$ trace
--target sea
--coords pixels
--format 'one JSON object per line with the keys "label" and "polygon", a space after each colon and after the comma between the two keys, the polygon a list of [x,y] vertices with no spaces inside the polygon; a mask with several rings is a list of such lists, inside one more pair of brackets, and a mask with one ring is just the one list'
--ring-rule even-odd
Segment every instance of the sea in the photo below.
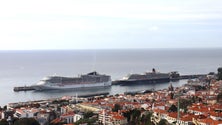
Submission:
{"label": "sea", "polygon": [[222,49],[218,48],[208,48],[200,49],[194,48],[190,49],[178,48],[176,49],[111,49],[89,50],[36,50],[0,51],[0,106],[6,105],[9,103],[29,101],[34,101],[44,99],[57,98],[65,96],[71,96],[91,94],[95,93],[108,92],[112,95],[117,94],[121,94],[125,92],[140,91],[150,89],[160,90],[166,88],[171,84],[175,87],[181,86],[187,82],[187,80],[182,80],[170,83],[162,83],[128,86],[115,85],[110,87],[72,90],[34,91],[13,92],[13,87],[22,86],[27,86],[35,84],[44,77],[53,75],[62,76],[74,77],[94,71],[104,74],[111,75],[112,80],[117,80],[129,74],[150,72],[154,68],[159,72],[165,72],[178,71],[181,75],[198,74],[206,74],[210,72],[217,72],[217,68],[222,66]]}

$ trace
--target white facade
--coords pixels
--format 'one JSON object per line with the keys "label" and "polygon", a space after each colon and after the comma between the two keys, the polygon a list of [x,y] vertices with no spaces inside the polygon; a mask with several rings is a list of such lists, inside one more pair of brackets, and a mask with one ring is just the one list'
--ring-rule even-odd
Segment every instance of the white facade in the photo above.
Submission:
{"label": "white facade", "polygon": [[74,122],[76,122],[82,118],[83,118],[83,116],[78,114],[75,114],[73,120],[74,118]]}
{"label": "white facade", "polygon": [[74,122],[74,115],[76,114],[72,113],[74,114],[65,114],[59,117],[62,119],[63,119],[69,124]]}
{"label": "white facade", "polygon": [[1,119],[5,119],[5,115],[4,112],[1,112]]}
{"label": "white facade", "polygon": [[33,118],[34,116],[38,111],[39,110],[33,109],[17,109],[15,113],[14,112],[14,117],[21,118]]}
{"label": "white facade", "polygon": [[104,109],[99,115],[99,122],[103,124],[104,125],[126,125],[127,123],[127,119],[119,114],[113,114],[109,112],[106,112]]}

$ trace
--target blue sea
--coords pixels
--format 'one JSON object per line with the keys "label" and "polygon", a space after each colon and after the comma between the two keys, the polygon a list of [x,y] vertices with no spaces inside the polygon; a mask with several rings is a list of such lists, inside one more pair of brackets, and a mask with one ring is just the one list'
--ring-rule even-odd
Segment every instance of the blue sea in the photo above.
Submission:
{"label": "blue sea", "polygon": [[[112,80],[120,79],[130,73],[140,73],[149,72],[153,68],[160,72],[166,72],[177,71],[181,74],[205,74],[211,72],[217,72],[217,68],[222,66],[222,49],[217,48],[213,49],[121,49],[99,50],[47,50],[25,51],[0,51],[0,107],[9,103],[16,102],[31,101],[35,100],[52,98],[66,96],[66,95],[71,96],[103,92],[109,92],[110,94],[114,94],[147,89],[162,89],[168,87],[170,83],[141,85],[131,86],[114,86],[106,88],[97,88],[81,90],[57,91],[44,91],[40,92],[38,91],[16,92],[13,91],[13,87],[18,86],[22,86],[35,84],[44,77],[51,75],[72,76],[76,76],[87,73],[92,71],[96,71],[102,74],[112,75]],[[180,86],[186,83],[186,79],[173,83],[173,86]]]}

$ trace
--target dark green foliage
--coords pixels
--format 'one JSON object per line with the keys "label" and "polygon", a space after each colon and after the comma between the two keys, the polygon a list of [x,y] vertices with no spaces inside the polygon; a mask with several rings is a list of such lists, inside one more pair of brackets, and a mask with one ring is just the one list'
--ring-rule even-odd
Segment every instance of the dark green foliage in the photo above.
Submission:
{"label": "dark green foliage", "polygon": [[222,67],[220,67],[216,70],[218,71],[218,80],[222,80]]}
{"label": "dark green foliage", "polygon": [[222,92],[220,92],[217,96],[217,101],[218,103],[222,103]]}
{"label": "dark green foliage", "polygon": [[126,116],[128,123],[130,121],[131,111],[126,111],[128,112],[124,112],[123,115],[125,118]]}
{"label": "dark green foliage", "polygon": [[84,119],[87,119],[93,116],[94,115],[96,115],[92,112],[87,112],[83,114]]}
{"label": "dark green foliage", "polygon": [[48,125],[63,125],[67,123],[64,122],[61,122],[57,123],[51,123]]}
{"label": "dark green foliage", "polygon": [[75,123],[77,125],[85,123],[87,123],[87,125],[92,125],[96,122],[96,118],[92,117],[95,115],[93,112],[85,112],[83,115],[83,119],[81,119]]}
{"label": "dark green foliage", "polygon": [[52,101],[52,104],[56,104],[67,105],[69,104],[69,101],[67,100],[56,100]]}
{"label": "dark green foliage", "polygon": [[207,89],[206,86],[195,86],[195,90],[198,91],[206,90]]}
{"label": "dark green foliage", "polygon": [[118,112],[118,110],[121,110],[121,106],[119,104],[115,104],[113,109],[111,110],[114,112]]}
{"label": "dark green foliage", "polygon": [[12,118],[12,121],[13,125],[15,122],[19,120],[19,118],[15,117]]}
{"label": "dark green foliage", "polygon": [[41,125],[33,118],[22,118],[20,119],[16,121],[15,121],[14,125]]}
{"label": "dark green foliage", "polygon": [[172,105],[171,106],[168,110],[168,112],[177,112],[177,108],[174,104]]}
{"label": "dark green foliage", "polygon": [[57,118],[58,114],[57,115],[56,111],[52,111],[50,114],[49,121],[50,122]]}
{"label": "dark green foliage", "polygon": [[5,119],[1,119],[3,120],[0,120],[0,125],[9,125],[7,121]]}
{"label": "dark green foliage", "polygon": [[157,124],[160,125],[169,125],[169,124],[166,119],[161,119],[159,123]]}
{"label": "dark green foliage", "polygon": [[202,102],[202,98],[201,98],[197,96],[192,96],[191,98],[191,102],[194,103]]}
{"label": "dark green foliage", "polygon": [[179,99],[179,103],[180,107],[179,105],[180,109],[182,109],[186,112],[187,111],[187,107],[191,105],[192,105],[192,99]]}
{"label": "dark green foliage", "polygon": [[62,122],[56,123],[51,123],[48,125],[62,125],[66,124],[63,120]]}
{"label": "dark green foliage", "polygon": [[140,114],[141,116],[141,111],[137,109],[133,109],[133,110],[128,111],[124,113],[123,112],[123,116],[127,118],[128,122],[133,125],[135,125],[139,124],[141,119]]}
{"label": "dark green foliage", "polygon": [[32,107],[39,108],[40,106],[40,104],[36,104],[38,103],[34,104],[28,104],[16,106],[15,108],[28,107]]}
{"label": "dark green foliage", "polygon": [[80,119],[79,121],[75,122],[75,125],[84,124],[82,123],[87,123],[87,125],[92,125],[96,122],[96,118],[93,118],[89,119]]}
{"label": "dark green foliage", "polygon": [[128,111],[123,113],[123,116],[127,118],[128,124],[129,125],[153,125],[153,123],[151,121],[152,112],[148,112],[144,113],[141,117],[141,110],[137,109],[132,109],[134,110],[130,110]]}
{"label": "dark green foliage", "polygon": [[192,103],[195,103],[196,101],[195,97],[193,95],[191,98]]}
{"label": "dark green foliage", "polygon": [[170,93],[170,99],[174,99],[174,93]]}
{"label": "dark green foliage", "polygon": [[7,110],[7,106],[5,105],[3,108],[3,110]]}
{"label": "dark green foliage", "polygon": [[141,111],[137,109],[133,109],[135,110],[132,110],[132,120],[138,122],[139,122],[139,118],[141,113]]}
{"label": "dark green foliage", "polygon": [[147,114],[142,116],[141,121],[142,125],[153,125],[151,121],[152,112],[148,112]]}

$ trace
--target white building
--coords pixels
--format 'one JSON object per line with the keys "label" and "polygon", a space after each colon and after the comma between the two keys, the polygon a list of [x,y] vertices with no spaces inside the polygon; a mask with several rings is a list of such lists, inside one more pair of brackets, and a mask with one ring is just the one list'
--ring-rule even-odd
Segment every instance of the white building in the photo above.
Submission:
{"label": "white building", "polygon": [[21,109],[16,109],[16,112],[14,113],[14,117],[21,118],[31,118],[36,117],[38,112],[39,112],[39,109],[35,109],[35,108],[30,109],[20,108]]}
{"label": "white building", "polygon": [[83,115],[77,114],[75,114],[74,117],[74,122],[76,122],[82,118],[83,118]]}
{"label": "white building", "polygon": [[73,112],[69,112],[71,113],[63,114],[60,116],[60,119],[65,120],[66,123],[71,124],[69,123],[74,123],[74,118],[75,114]]}
{"label": "white building", "polygon": [[127,123],[127,118],[125,118],[125,117],[121,115],[116,112],[108,112],[104,110],[103,111],[99,113],[99,122],[100,122],[104,125],[126,125]]}

